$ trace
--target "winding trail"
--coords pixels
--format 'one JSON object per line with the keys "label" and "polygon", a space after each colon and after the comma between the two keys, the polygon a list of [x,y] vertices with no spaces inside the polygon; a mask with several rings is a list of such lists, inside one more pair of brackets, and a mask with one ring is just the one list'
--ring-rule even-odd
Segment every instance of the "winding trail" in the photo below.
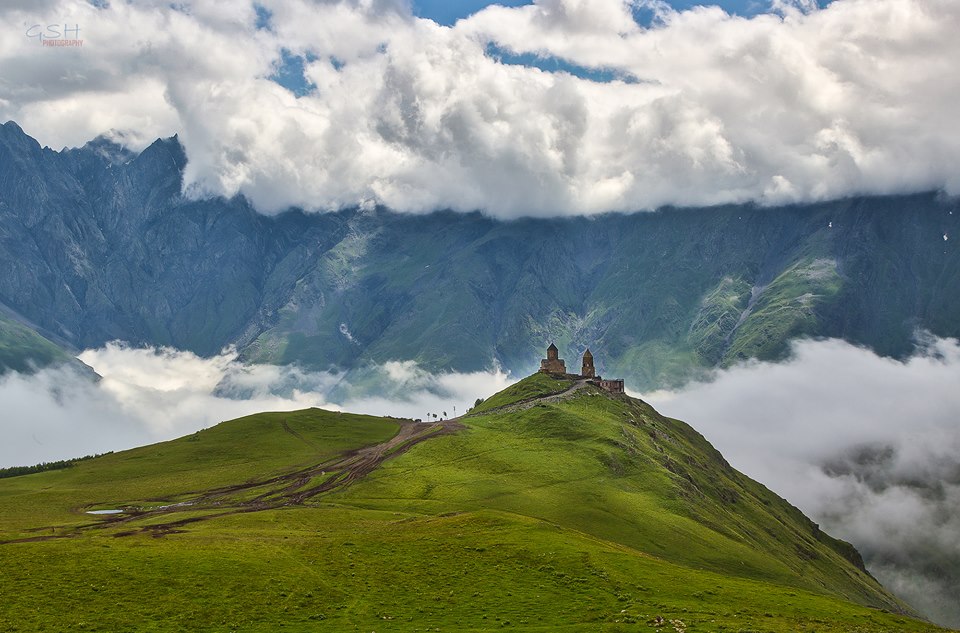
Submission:
{"label": "winding trail", "polygon": [[[303,505],[316,497],[342,489],[363,478],[387,460],[428,439],[456,432],[465,428],[460,419],[491,414],[517,412],[542,404],[554,404],[568,399],[589,386],[589,381],[582,378],[561,392],[526,399],[480,412],[431,423],[420,423],[409,420],[395,420],[401,427],[392,438],[384,442],[352,450],[316,464],[267,478],[178,495],[179,502],[148,509],[132,509],[116,515],[104,515],[95,522],[57,532],[63,528],[55,526],[32,528],[30,533],[51,532],[36,536],[0,541],[0,545],[11,543],[39,541],[75,537],[88,531],[128,527],[113,534],[118,537],[147,533],[156,536],[181,532],[186,525],[225,516]],[[281,425],[283,430],[312,448],[318,448],[284,421]]]}
{"label": "winding trail", "polygon": [[[430,438],[452,433],[465,428],[456,418],[432,423],[419,423],[408,420],[395,420],[401,426],[395,436],[385,442],[352,450],[322,462],[290,472],[264,479],[245,482],[198,492],[176,503],[151,509],[125,511],[122,515],[105,515],[95,523],[82,525],[65,532],[0,541],[0,545],[21,542],[30,542],[75,537],[87,531],[127,526],[131,529],[114,533],[118,537],[147,533],[157,536],[179,532],[188,524],[225,516],[302,505],[315,497],[342,489],[367,475],[387,460]],[[284,429],[309,445],[306,439],[294,431],[284,422]],[[52,526],[30,529],[31,532],[56,531]],[[141,525],[145,521],[151,521],[159,517],[171,517],[169,521],[152,522],[148,525]],[[206,512],[176,519],[176,514]]]}
{"label": "winding trail", "polygon": [[[549,403],[554,404],[567,400],[577,392],[589,386],[590,386],[590,379],[579,379],[572,385],[563,391],[542,396],[537,396],[486,410],[476,413],[468,413],[460,417],[472,417],[500,413],[511,413],[525,410],[541,404]],[[456,418],[453,420],[458,420],[461,418]]]}

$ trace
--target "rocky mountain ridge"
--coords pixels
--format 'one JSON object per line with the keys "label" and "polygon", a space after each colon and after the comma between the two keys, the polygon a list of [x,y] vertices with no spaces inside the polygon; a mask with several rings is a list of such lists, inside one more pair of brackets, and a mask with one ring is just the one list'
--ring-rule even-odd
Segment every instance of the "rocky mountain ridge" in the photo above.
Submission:
{"label": "rocky mountain ridge", "polygon": [[950,236],[960,235],[960,202],[935,193],[859,198],[777,208],[742,205],[577,218],[497,221],[476,213],[398,214],[382,209],[313,213],[293,209],[276,216],[261,215],[242,197],[193,199],[181,193],[187,157],[177,138],[160,139],[138,154],[103,139],[59,152],[41,146],[11,121],[0,128],[0,261],[7,272],[0,280],[0,302],[46,333],[80,349],[119,339],[135,344],[168,345],[208,355],[235,344],[249,361],[354,369],[389,360],[415,360],[429,369],[471,371],[499,366],[522,374],[544,343],[555,339],[564,354],[576,355],[588,346],[607,360],[597,371],[623,375],[634,389],[675,384],[703,369],[744,359],[781,357],[796,336],[838,337],[895,357],[911,353],[917,332],[960,337],[960,254]]}

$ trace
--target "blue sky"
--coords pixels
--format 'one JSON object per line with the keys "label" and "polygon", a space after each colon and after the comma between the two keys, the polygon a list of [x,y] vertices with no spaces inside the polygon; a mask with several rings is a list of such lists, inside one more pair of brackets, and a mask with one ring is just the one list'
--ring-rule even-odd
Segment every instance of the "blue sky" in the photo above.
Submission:
{"label": "blue sky", "polygon": [[[444,25],[451,25],[459,19],[466,17],[489,5],[516,6],[532,4],[532,0],[413,0],[413,9],[415,14],[435,21]],[[608,70],[584,68],[554,57],[540,57],[530,54],[515,55],[491,45],[489,52],[504,63],[525,65],[552,72],[563,71],[587,79],[603,82],[618,79],[632,82],[635,78]],[[770,6],[770,0],[667,0],[670,5],[680,10],[699,5],[719,6],[729,13],[748,16],[763,12]],[[299,96],[309,93],[313,86],[306,81],[303,75],[303,58],[288,55],[285,51],[281,66],[271,78]],[[258,6],[259,26],[267,26],[269,22],[269,12]],[[636,12],[635,18],[643,24],[647,17],[644,12]],[[821,7],[831,0],[818,0]]]}
{"label": "blue sky", "polygon": [[[413,5],[415,13],[420,16],[430,18],[441,24],[453,24],[457,19],[465,17],[490,4],[498,4],[506,6],[519,6],[533,3],[529,0],[501,0],[494,2],[483,0],[414,0]],[[717,5],[729,12],[741,15],[753,15],[766,9],[769,5],[769,0],[669,0],[669,4],[678,9],[683,9],[698,5]]]}

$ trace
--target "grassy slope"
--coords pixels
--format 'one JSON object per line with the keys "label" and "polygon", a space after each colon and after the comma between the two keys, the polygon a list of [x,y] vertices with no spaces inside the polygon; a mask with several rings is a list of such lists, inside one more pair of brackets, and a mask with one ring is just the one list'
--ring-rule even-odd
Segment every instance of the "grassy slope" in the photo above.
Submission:
{"label": "grassy slope", "polygon": [[[469,419],[470,430],[415,448],[404,458],[391,463],[342,495],[363,504],[371,498],[379,509],[434,512],[452,508],[472,510],[492,509],[535,517],[689,566],[839,593],[851,599],[880,606],[897,606],[875,581],[842,558],[839,553],[852,548],[823,535],[800,512],[758,484],[734,471],[701,436],[683,422],[665,419],[641,401],[609,398],[592,388],[576,398],[558,405],[540,405],[518,413],[485,415]],[[514,391],[533,378],[513,386]]]}
{"label": "grassy slope", "polygon": [[58,346],[31,329],[0,314],[0,373],[9,370],[21,372],[30,372],[37,368],[74,361],[73,357]]}
{"label": "grassy slope", "polygon": [[832,299],[840,290],[842,283],[834,260],[822,258],[802,261],[781,274],[768,286],[764,289],[752,311],[733,334],[733,339],[724,356],[723,365],[750,358],[772,359],[783,353],[785,341],[805,335],[816,334],[818,325],[817,307],[825,301]]}
{"label": "grassy slope", "polygon": [[44,524],[66,528],[91,522],[86,509],[160,505],[177,501],[187,493],[245,481],[252,478],[267,476],[317,462],[346,450],[387,439],[397,432],[397,424],[384,419],[310,409],[291,413],[264,413],[237,419],[180,439],[104,456],[80,463],[68,469],[3,480],[0,491],[0,540],[31,535],[24,528]]}
{"label": "grassy slope", "polygon": [[[467,418],[468,430],[421,443],[345,491],[317,499],[309,506],[235,515],[190,525],[185,531],[157,538],[140,534],[117,539],[110,528],[70,539],[0,545],[1,630],[52,630],[391,631],[424,630],[488,631],[509,628],[549,631],[629,631],[657,616],[680,621],[689,631],[934,631],[934,626],[851,603],[894,602],[866,576],[844,563],[801,515],[761,487],[729,469],[692,428],[661,417],[644,405],[587,394],[572,401],[508,415],[490,414]],[[393,421],[312,411],[251,416],[184,439],[85,462],[69,470],[0,481],[0,540],[35,526],[92,520],[76,512],[91,503],[103,507],[145,497],[175,498],[184,491],[262,476],[362,444],[384,440],[394,433]],[[284,419],[306,442],[285,431]]]}
{"label": "grassy slope", "polygon": [[548,374],[537,373],[508,387],[502,391],[486,399],[478,406],[471,409],[471,413],[476,414],[523,401],[540,396],[563,392],[573,384],[572,380],[552,376]]}

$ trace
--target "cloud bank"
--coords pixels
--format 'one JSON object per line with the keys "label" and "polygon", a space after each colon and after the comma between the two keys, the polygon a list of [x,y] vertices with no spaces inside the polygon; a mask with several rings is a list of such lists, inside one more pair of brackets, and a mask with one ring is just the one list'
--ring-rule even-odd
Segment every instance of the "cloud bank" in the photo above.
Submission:
{"label": "cloud bank", "polygon": [[929,340],[922,352],[902,363],[840,341],[796,343],[791,361],[781,364],[752,362],[717,374],[712,382],[692,384],[680,392],[651,394],[646,399],[664,413],[687,421],[705,435],[734,466],[779,493],[823,525],[829,533],[854,543],[864,556],[868,568],[886,587],[941,624],[960,628],[960,492],[960,345],[956,340]]}
{"label": "cloud bank", "polygon": [[[98,134],[109,133],[138,149],[157,137],[179,133],[187,152],[186,190],[192,195],[246,195],[264,213],[296,205],[315,211],[378,203],[401,211],[482,210],[499,217],[563,215],[756,200],[768,204],[835,198],[851,194],[936,189],[959,193],[960,128],[954,124],[960,77],[953,66],[960,57],[960,5],[952,0],[837,0],[821,10],[813,2],[776,0],[769,13],[743,19],[711,6],[676,12],[657,0],[543,0],[516,8],[491,6],[449,27],[414,16],[404,0],[210,0],[106,2],[47,0],[40,3],[12,2],[0,9],[0,118],[16,120],[31,134],[53,147],[80,145]],[[48,47],[26,33],[32,25],[78,25],[82,47]],[[302,97],[270,80],[292,59],[303,65]],[[509,55],[558,60],[589,78],[504,62]],[[649,27],[634,20],[639,10],[655,15]],[[592,70],[625,80],[591,81]]]}
{"label": "cloud bank", "polygon": [[[68,367],[46,369],[29,376],[13,373],[0,377],[0,430],[5,440],[0,446],[0,466],[26,465],[128,448],[179,437],[233,418],[264,411],[293,410],[314,407],[362,413],[426,419],[428,412],[447,417],[464,413],[476,399],[505,388],[512,380],[504,373],[448,374],[435,375],[424,371],[411,362],[391,362],[366,370],[366,390],[355,389],[342,374],[303,371],[293,367],[240,364],[233,349],[209,359],[168,348],[133,348],[114,342],[101,349],[84,351],[79,357],[103,377],[98,383]],[[360,394],[371,391],[386,393],[389,397],[366,397]]]}

